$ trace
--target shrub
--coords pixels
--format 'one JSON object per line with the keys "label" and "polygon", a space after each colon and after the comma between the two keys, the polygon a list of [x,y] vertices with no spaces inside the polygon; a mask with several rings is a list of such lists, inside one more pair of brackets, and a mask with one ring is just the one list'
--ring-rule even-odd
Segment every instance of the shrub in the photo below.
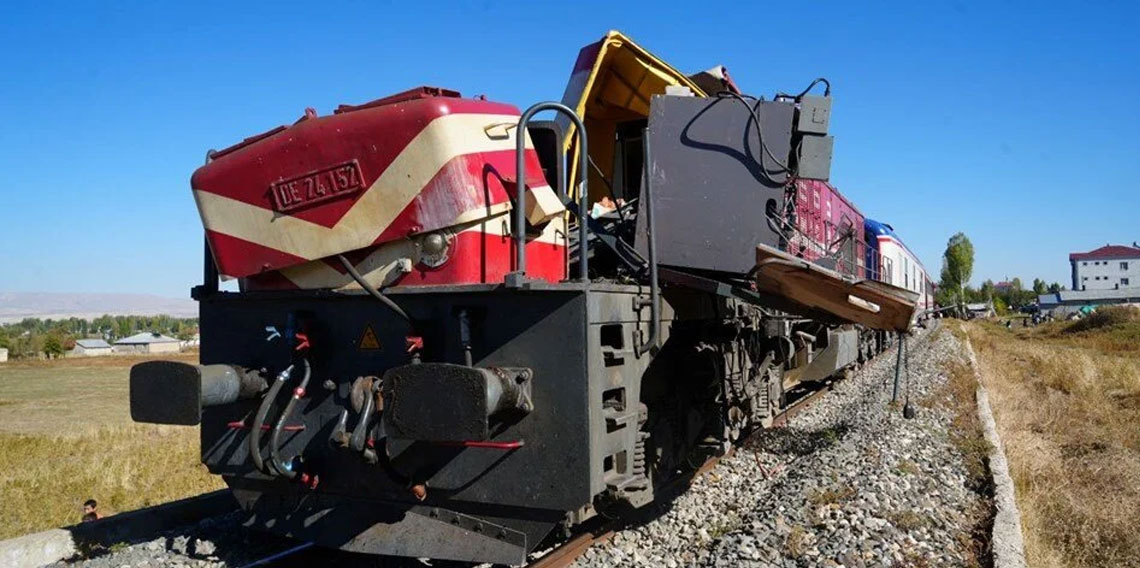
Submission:
{"label": "shrub", "polygon": [[1092,313],[1085,317],[1072,323],[1063,330],[1064,333],[1076,333],[1128,324],[1134,322],[1140,322],[1140,310],[1130,306],[1102,306]]}

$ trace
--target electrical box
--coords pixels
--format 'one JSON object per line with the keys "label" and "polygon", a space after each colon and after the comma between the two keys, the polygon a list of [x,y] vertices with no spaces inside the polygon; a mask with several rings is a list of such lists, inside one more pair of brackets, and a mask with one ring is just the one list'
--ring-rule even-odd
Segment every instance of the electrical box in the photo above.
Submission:
{"label": "electrical box", "polygon": [[804,135],[801,140],[798,159],[798,177],[806,179],[822,180],[827,181],[829,177],[833,149],[834,137],[830,136]]}
{"label": "electrical box", "polygon": [[831,107],[831,97],[806,95],[799,100],[799,110],[796,129],[799,133],[824,135],[828,133]]}

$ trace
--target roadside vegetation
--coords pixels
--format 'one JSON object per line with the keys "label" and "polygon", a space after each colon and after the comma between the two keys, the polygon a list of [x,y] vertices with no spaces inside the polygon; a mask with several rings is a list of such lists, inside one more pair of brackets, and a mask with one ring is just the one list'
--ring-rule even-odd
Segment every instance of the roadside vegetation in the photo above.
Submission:
{"label": "roadside vegetation", "polygon": [[1043,280],[1035,278],[1030,287],[1024,287],[1020,278],[1016,277],[996,284],[987,278],[977,289],[968,284],[973,271],[974,251],[972,243],[964,233],[959,232],[951,237],[943,254],[940,278],[935,294],[936,303],[941,306],[953,306],[962,303],[991,303],[997,315],[1005,315],[1035,304],[1040,294],[1057,293],[1066,289],[1062,284],[1055,282],[1049,285]]}
{"label": "roadside vegetation", "polygon": [[1070,322],[1053,321],[1030,329],[1014,329],[1020,338],[1057,345],[1092,348],[1102,352],[1127,357],[1140,357],[1140,309],[1118,306],[1104,306],[1084,318]]}
{"label": "roadside vegetation", "polygon": [[[43,361],[0,363],[0,503],[4,504],[4,514],[0,515],[0,539],[76,523],[81,519],[83,501],[95,498],[103,515],[140,508],[221,488],[221,481],[209,475],[199,462],[198,427],[135,425],[129,420],[128,387],[129,365],[148,359],[144,357],[108,357]],[[181,360],[196,360],[196,354],[182,354]]]}
{"label": "roadside vegetation", "polygon": [[[993,526],[993,490],[988,467],[988,460],[991,446],[985,438],[976,410],[976,398],[977,380],[966,358],[956,360],[952,359],[943,364],[947,379],[943,386],[918,403],[924,407],[945,407],[951,414],[950,442],[958,449],[967,472],[966,487],[981,497],[972,510],[967,511],[969,525],[958,536],[958,540],[969,553],[966,565],[972,568],[988,566],[991,555],[990,536]],[[945,326],[935,333],[953,333],[962,342],[965,338],[960,329]],[[900,464],[899,469],[904,471],[908,468],[908,464]],[[894,521],[897,527],[905,518]]]}
{"label": "roadside vegetation", "polygon": [[1029,565],[1039,567],[1140,566],[1140,533],[1135,526],[1140,506],[1140,372],[1140,311],[1128,307],[1102,308],[1088,318],[1075,322],[1053,322],[1031,328],[1008,329],[993,322],[972,322],[961,325],[972,341],[1015,481]]}

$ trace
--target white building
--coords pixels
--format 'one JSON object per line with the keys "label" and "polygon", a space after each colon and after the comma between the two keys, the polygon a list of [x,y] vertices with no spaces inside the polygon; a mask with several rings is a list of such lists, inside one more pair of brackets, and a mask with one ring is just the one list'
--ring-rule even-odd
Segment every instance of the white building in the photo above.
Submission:
{"label": "white building", "polygon": [[0,348],[0,363],[7,362],[9,352],[7,348]]}
{"label": "white building", "polygon": [[1085,253],[1070,253],[1069,258],[1071,265],[1073,290],[1113,290],[1140,287],[1140,247],[1134,242],[1132,246],[1120,245],[1108,245]]}
{"label": "white building", "polygon": [[116,341],[113,348],[114,353],[139,354],[148,354],[180,352],[181,342],[177,339],[153,332],[143,332]]}
{"label": "white building", "polygon": [[994,317],[996,313],[991,302],[984,302],[982,303],[970,303],[966,304],[966,308],[969,314],[969,319]]}
{"label": "white building", "polygon": [[75,346],[69,353],[70,356],[103,356],[112,354],[112,346],[102,339],[78,339]]}
{"label": "white building", "polygon": [[196,348],[200,346],[200,333],[194,333],[189,339],[181,341],[181,347],[184,349],[189,349]]}

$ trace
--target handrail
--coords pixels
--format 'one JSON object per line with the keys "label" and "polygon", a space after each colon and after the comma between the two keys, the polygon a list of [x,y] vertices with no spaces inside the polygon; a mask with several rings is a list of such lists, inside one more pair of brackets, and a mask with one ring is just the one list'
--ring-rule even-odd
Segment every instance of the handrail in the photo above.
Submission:
{"label": "handrail", "polygon": [[661,323],[659,300],[659,290],[654,218],[654,202],[652,192],[652,171],[649,135],[649,129],[644,129],[643,134],[643,176],[642,191],[645,201],[647,240],[650,287],[650,318],[651,328],[649,336],[644,342],[636,347],[636,355],[639,357],[653,347],[657,346],[659,340]]}
{"label": "handrail", "polygon": [[[579,222],[579,279],[584,282],[588,281],[587,229],[586,216],[588,212],[588,197],[586,173],[588,169],[588,159],[587,136],[583,121],[572,109],[560,103],[554,102],[541,102],[530,107],[520,117],[516,131],[516,164],[517,198],[514,216],[516,251],[516,270],[506,275],[505,285],[514,288],[521,287],[526,278],[526,256],[525,252],[526,238],[525,193],[525,155],[526,127],[533,116],[539,112],[551,110],[567,115],[577,128],[580,163],[578,170],[583,175],[578,187],[579,195],[579,206],[577,214]],[[569,200],[565,176],[559,176],[558,194]]]}

